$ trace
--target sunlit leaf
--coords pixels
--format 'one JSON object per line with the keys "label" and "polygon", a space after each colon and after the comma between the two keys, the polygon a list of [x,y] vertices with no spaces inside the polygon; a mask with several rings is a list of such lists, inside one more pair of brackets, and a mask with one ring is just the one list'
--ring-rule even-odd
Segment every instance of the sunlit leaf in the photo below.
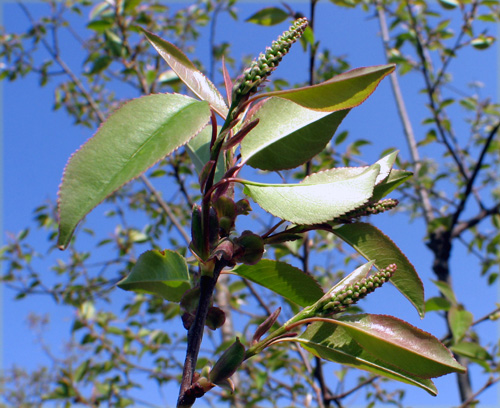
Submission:
{"label": "sunlit leaf", "polygon": [[[362,166],[360,167],[345,167],[335,168],[312,174],[304,179],[303,183],[326,183],[341,180],[350,177],[354,177],[361,174],[369,168],[368,166]],[[398,153],[398,151],[395,151],[385,156],[376,162],[380,167],[380,171],[375,181],[377,185],[387,179],[390,174]],[[375,187],[375,192],[377,187]]]}
{"label": "sunlit leaf", "polygon": [[374,164],[359,175],[324,183],[312,183],[306,182],[298,184],[268,184],[246,181],[241,181],[245,186],[244,192],[248,195],[265,210],[278,217],[296,224],[302,224],[306,225],[325,222],[333,219],[364,204],[372,196],[374,185],[380,169],[379,164]]}
{"label": "sunlit leaf", "polygon": [[186,260],[180,255],[174,251],[166,250],[162,252],[155,250],[145,252],[141,255],[128,276],[117,284],[121,289],[133,291],[141,293],[148,293],[158,295],[169,301],[179,302],[182,296],[191,286],[189,272]]}
{"label": "sunlit leaf", "polygon": [[333,230],[333,233],[342,239],[369,261],[374,260],[377,268],[382,269],[393,263],[397,265],[397,270],[390,280],[399,291],[414,305],[421,316],[423,316],[425,312],[424,290],[423,285],[418,275],[413,266],[392,240],[375,227],[369,224],[357,222],[359,223],[347,224]]}
{"label": "sunlit leaf", "polygon": [[232,272],[240,276],[250,280],[275,292],[293,302],[301,306],[309,306],[323,296],[323,291],[314,278],[301,270],[284,262],[264,259],[254,265],[245,265],[241,264],[233,268]]}
{"label": "sunlit leaf", "polygon": [[70,159],[66,167],[59,193],[59,235],[58,244],[61,249],[66,247],[77,224],[84,216],[107,197],[127,182],[137,177],[157,162],[187,142],[205,126],[210,117],[210,110],[207,102],[201,102],[179,94],[158,94],[142,97],[128,102],[116,111],[101,125],[96,134],[83,145]]}
{"label": "sunlit leaf", "polygon": [[367,371],[377,375],[381,375],[408,384],[414,385],[423,389],[433,395],[437,395],[437,390],[431,380],[418,377],[400,369],[392,366],[381,360],[376,358],[360,346],[343,327],[328,323],[314,323],[308,327],[306,331],[296,340],[307,350],[317,356],[324,359]]}
{"label": "sunlit leaf", "polygon": [[266,97],[275,96],[292,101],[304,107],[318,111],[329,112],[351,108],[359,105],[370,96],[383,78],[395,70],[395,65],[387,65],[359,68],[347,72],[336,76],[326,81],[319,84],[305,87],[257,94],[253,99]]}
{"label": "sunlit leaf", "polygon": [[206,76],[202,74],[182,51],[168,41],[162,39],[156,35],[145,30],[143,31],[147,38],[161,56],[178,76],[191,90],[191,91],[201,99],[207,101],[216,112],[224,118],[226,117],[228,110],[226,103],[216,87]]}
{"label": "sunlit leaf", "polygon": [[438,0],[439,4],[444,8],[447,9],[453,9],[459,6],[460,6],[460,2],[457,0]]}
{"label": "sunlit leaf", "polygon": [[306,162],[323,150],[331,139],[340,123],[350,110],[344,110],[332,113],[312,111],[294,103],[280,98],[269,98],[249,120],[259,119],[259,124],[242,140],[241,149],[242,160],[253,167],[269,171],[289,169],[296,167]]}
{"label": "sunlit leaf", "polygon": [[458,363],[447,348],[433,336],[395,317],[383,315],[360,314],[362,315],[342,316],[334,322],[342,326],[360,346],[377,358],[382,360],[407,372],[422,378],[428,378],[437,377],[454,372],[466,372],[465,368]]}

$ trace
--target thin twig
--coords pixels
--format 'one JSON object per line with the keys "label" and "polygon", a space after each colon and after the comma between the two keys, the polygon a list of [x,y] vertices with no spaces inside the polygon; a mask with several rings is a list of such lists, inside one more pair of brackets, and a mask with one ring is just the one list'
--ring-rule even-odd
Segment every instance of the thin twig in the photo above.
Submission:
{"label": "thin twig", "polygon": [[488,150],[492,142],[495,135],[500,127],[500,121],[490,132],[485,143],[484,144],[482,150],[475,166],[472,174],[470,178],[469,178],[460,202],[452,218],[450,229],[451,231],[457,223],[459,218],[465,207],[465,205],[472,191],[474,183],[481,169]]}
{"label": "thin twig", "polygon": [[[424,217],[428,225],[434,218],[428,191],[419,181],[419,177],[421,166],[420,161],[420,157],[413,129],[402,94],[396,72],[390,75],[391,85],[402,124],[412,159],[415,171],[414,177],[416,184],[418,193],[421,199]],[[384,10],[379,0],[376,5],[379,22],[386,55],[388,55],[390,47],[389,43],[390,38]]]}

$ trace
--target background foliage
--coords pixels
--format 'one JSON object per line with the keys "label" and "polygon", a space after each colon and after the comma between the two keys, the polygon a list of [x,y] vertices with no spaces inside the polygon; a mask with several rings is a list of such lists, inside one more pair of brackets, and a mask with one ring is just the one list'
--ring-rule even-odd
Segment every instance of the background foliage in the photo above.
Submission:
{"label": "background foliage", "polygon": [[[411,245],[428,246],[433,258],[432,272],[442,296],[429,297],[426,316],[442,327],[443,338],[469,367],[475,381],[460,376],[456,392],[463,406],[472,406],[497,379],[496,338],[486,335],[495,326],[489,321],[498,311],[494,299],[487,299],[478,310],[478,286],[483,291],[495,284],[498,276],[500,205],[498,185],[498,109],[492,89],[480,86],[489,69],[481,64],[481,56],[494,41],[492,33],[499,16],[497,1],[383,2],[333,1],[320,5],[333,16],[347,6],[364,10],[366,20],[380,24],[370,35],[380,34],[388,62],[398,63],[398,77],[393,77],[394,100],[383,119],[396,137],[388,144],[374,122],[366,133],[340,131],[330,147],[307,169],[283,174],[290,181],[327,166],[358,164],[369,143],[373,155],[382,156],[391,146],[403,150],[400,168],[414,168],[417,177],[402,194],[402,213],[387,222],[411,237]],[[4,376],[4,406],[43,406],[48,404],[92,406],[160,405],[161,397],[176,389],[183,355],[178,350],[184,340],[177,306],[148,296],[123,295],[113,285],[126,274],[141,252],[151,248],[183,248],[193,201],[197,201],[195,171],[188,163],[185,151],[179,150],[136,182],[117,192],[100,210],[101,220],[82,225],[68,255],[55,252],[54,200],[35,209],[35,222],[48,240],[42,248],[27,229],[8,237],[3,252],[6,295],[20,299],[45,295],[72,312],[71,330],[58,333],[67,348],[63,354],[49,342],[45,347],[51,363],[32,372],[10,366]],[[135,1],[117,3],[122,12],[101,3],[67,1],[37,6],[19,4],[27,29],[1,32],[1,78],[8,81],[36,79],[39,85],[54,89],[54,109],[64,111],[76,125],[87,128],[80,144],[123,99],[153,92],[182,91],[181,85],[139,33],[136,24],[166,38],[196,58],[209,37],[204,69],[218,82],[221,56],[238,72],[242,70],[236,42],[217,42],[223,18],[238,18],[239,33],[245,31],[248,14],[239,13],[240,2],[208,1],[173,6]],[[213,401],[230,400],[237,406],[259,406],[265,404],[308,406],[343,406],[357,396],[357,402],[413,404],[400,386],[339,366],[323,365],[293,349],[269,349],[268,354],[250,362],[235,381],[241,385],[236,396],[215,395]],[[251,283],[228,279],[222,286],[216,302],[230,312],[231,319],[221,335],[210,335],[208,340],[222,351],[235,333],[246,334],[278,305],[271,293],[257,293]],[[300,58],[314,63],[313,70],[304,65],[303,83],[321,81],[346,70],[357,57],[355,48],[345,54],[325,48],[314,19],[317,2],[294,4],[254,15],[250,22],[265,24],[289,20],[298,10],[308,16],[313,23],[308,49]],[[343,264],[345,248],[329,235],[316,233],[304,243],[275,247],[274,257],[289,260],[319,277],[327,287],[360,261]],[[157,383],[159,395],[146,402],[144,385]],[[47,320],[43,315],[30,319],[42,337]],[[427,272],[419,270],[429,293],[436,293]],[[291,84],[282,78],[269,84],[270,89],[280,89]],[[414,232],[424,223],[425,235],[416,238]],[[80,61],[72,55],[76,46],[83,51]],[[384,63],[381,53],[376,61],[365,59],[364,64]],[[475,261],[461,267],[464,254]],[[449,390],[442,403],[449,404]],[[262,215],[263,225],[270,221]],[[292,313],[284,304],[284,313]]]}

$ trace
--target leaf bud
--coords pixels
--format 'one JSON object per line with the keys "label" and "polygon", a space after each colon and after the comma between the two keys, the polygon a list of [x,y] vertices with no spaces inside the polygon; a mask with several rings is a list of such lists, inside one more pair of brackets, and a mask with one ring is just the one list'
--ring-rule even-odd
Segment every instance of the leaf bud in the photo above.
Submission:
{"label": "leaf bud", "polygon": [[235,247],[234,261],[242,263],[249,265],[253,265],[259,262],[264,252],[264,242],[262,238],[258,235],[251,232],[247,230],[242,233],[241,236],[234,239]]}
{"label": "leaf bud", "polygon": [[209,374],[209,379],[212,383],[216,384],[221,383],[225,380],[232,376],[244,360],[245,354],[245,347],[240,343],[238,336],[235,341],[222,355],[216,363],[212,369]]}
{"label": "leaf bud", "polygon": [[248,199],[241,199],[235,203],[236,207],[236,214],[239,215],[248,215],[252,210]]}
{"label": "leaf bud", "polygon": [[266,318],[264,322],[259,325],[252,339],[252,344],[254,344],[260,341],[260,339],[263,335],[269,331],[276,321],[281,311],[281,307],[280,307],[274,311],[271,315]]}
{"label": "leaf bud", "polygon": [[203,259],[205,254],[203,248],[203,239],[202,218],[202,214],[201,207],[195,204],[192,211],[191,228],[191,236],[192,240],[190,244],[190,248],[196,256]]}
{"label": "leaf bud", "polygon": [[222,327],[225,322],[226,318],[226,316],[223,310],[217,307],[216,307],[211,306],[208,310],[205,325],[211,329],[211,330],[215,330],[221,327]]}
{"label": "leaf bud", "polygon": [[235,221],[237,214],[236,210],[236,206],[234,202],[230,197],[225,196],[221,196],[212,204],[217,214],[219,221],[219,232],[221,237],[227,237],[231,231],[234,227]]}

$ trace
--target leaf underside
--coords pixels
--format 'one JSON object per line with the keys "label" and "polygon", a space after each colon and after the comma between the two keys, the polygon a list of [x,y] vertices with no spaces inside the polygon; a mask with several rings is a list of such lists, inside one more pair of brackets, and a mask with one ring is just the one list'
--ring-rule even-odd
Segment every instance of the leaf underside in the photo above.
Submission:
{"label": "leaf underside", "polygon": [[375,182],[380,170],[380,166],[375,164],[356,176],[324,183],[276,184],[264,184],[247,181],[241,181],[245,186],[244,192],[248,195],[266,211],[282,219],[301,225],[309,225],[329,221],[366,203],[372,195]]}

